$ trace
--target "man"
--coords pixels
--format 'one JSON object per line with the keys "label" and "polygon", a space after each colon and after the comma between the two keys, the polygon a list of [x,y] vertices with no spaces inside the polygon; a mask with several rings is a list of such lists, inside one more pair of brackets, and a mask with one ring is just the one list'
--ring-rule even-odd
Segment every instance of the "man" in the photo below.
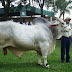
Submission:
{"label": "man", "polygon": [[[65,61],[65,57],[64,59],[65,53],[65,47],[66,49],[66,62],[70,62],[70,54],[69,53],[70,49],[71,37],[71,29],[69,32],[65,32],[61,39],[61,60],[63,64]],[[70,27],[69,21],[70,23],[71,18],[67,17],[65,20],[66,24]]]}

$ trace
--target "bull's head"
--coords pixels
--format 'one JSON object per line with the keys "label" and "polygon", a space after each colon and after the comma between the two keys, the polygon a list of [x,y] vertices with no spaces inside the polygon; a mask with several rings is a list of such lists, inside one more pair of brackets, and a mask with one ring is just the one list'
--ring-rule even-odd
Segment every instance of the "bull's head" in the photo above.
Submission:
{"label": "bull's head", "polygon": [[56,19],[50,27],[51,28],[55,27],[60,25],[61,27],[62,28],[63,28],[61,31],[67,32],[71,30],[71,28],[65,23],[67,22],[65,22],[61,19],[57,18],[57,21]]}
{"label": "bull's head", "polygon": [[67,22],[65,22],[61,19],[57,18],[53,23],[54,24],[49,27],[51,28],[56,27],[57,31],[58,38],[57,36],[58,39],[62,37],[63,33],[66,32],[70,31],[72,29],[65,23]]}
{"label": "bull's head", "polygon": [[65,23],[67,22],[65,22],[61,19],[57,18],[58,22],[59,21],[61,25],[62,28],[63,26],[62,31],[67,32],[71,30],[71,28]]}

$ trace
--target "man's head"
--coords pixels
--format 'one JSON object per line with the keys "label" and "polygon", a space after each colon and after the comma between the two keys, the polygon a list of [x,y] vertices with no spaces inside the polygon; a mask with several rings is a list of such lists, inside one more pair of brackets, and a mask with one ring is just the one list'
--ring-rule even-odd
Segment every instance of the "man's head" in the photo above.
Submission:
{"label": "man's head", "polygon": [[68,25],[69,23],[71,19],[72,18],[68,17],[64,20]]}

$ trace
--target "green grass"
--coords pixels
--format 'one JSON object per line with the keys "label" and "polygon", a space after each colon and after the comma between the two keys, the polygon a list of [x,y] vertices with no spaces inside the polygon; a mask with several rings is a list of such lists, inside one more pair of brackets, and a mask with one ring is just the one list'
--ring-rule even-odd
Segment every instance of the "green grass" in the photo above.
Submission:
{"label": "green grass", "polygon": [[[48,58],[48,62],[51,67],[50,69],[46,69],[44,66],[38,66],[37,61],[38,57],[37,59],[37,55],[35,51],[30,51],[25,53],[21,59],[20,59],[8,50],[8,54],[5,56],[4,57],[3,52],[4,51],[0,52],[0,72],[72,72],[72,63],[61,63],[61,58],[60,60],[61,56],[61,47],[59,39],[56,44],[56,48],[51,54]],[[70,59],[72,60],[72,43],[71,45],[70,52],[70,56],[71,58]],[[42,60],[43,62],[43,57]]]}

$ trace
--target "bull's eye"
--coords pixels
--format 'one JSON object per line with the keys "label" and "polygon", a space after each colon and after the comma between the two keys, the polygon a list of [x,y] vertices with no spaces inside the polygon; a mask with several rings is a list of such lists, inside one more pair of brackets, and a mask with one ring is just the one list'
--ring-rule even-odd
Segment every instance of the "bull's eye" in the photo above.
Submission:
{"label": "bull's eye", "polygon": [[63,22],[62,25],[64,24]]}

